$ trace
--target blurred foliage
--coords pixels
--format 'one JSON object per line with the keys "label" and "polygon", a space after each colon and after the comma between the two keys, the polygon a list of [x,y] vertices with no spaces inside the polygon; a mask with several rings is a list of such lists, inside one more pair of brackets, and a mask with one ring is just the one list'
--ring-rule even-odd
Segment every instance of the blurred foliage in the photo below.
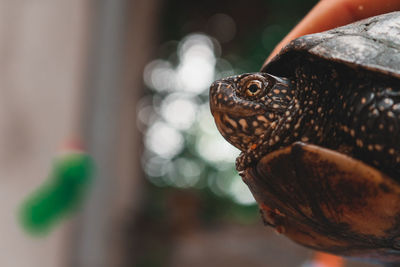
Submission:
{"label": "blurred foliage", "polygon": [[[240,223],[253,223],[259,219],[258,210],[255,204],[249,205],[240,200],[241,190],[234,192],[233,188],[238,184],[239,178],[234,167],[234,157],[228,161],[213,162],[199,151],[199,140],[204,134],[204,124],[201,120],[205,118],[215,127],[211,117],[201,117],[202,112],[208,112],[208,87],[196,92],[181,91],[169,88],[164,81],[162,90],[153,89],[150,82],[146,83],[149,89],[141,107],[146,121],[140,127],[149,141],[149,129],[159,122],[165,122],[164,128],[168,126],[164,106],[165,99],[185,95],[196,107],[196,117],[191,127],[183,129],[170,129],[170,136],[160,132],[161,127],[157,128],[158,132],[156,137],[162,140],[153,146],[162,146],[163,142],[173,142],[169,137],[178,134],[183,137],[183,147],[163,163],[161,156],[157,161],[156,172],[148,170],[148,199],[144,200],[143,214],[138,229],[153,229],[150,234],[143,231],[145,243],[138,249],[150,253],[141,259],[141,266],[164,266],[156,260],[168,258],[168,248],[164,246],[176,236],[196,226],[211,227],[221,221],[234,221]],[[160,73],[169,77],[179,72],[183,59],[179,51],[185,44],[185,40],[194,33],[201,33],[200,42],[204,36],[209,39],[202,41],[207,46],[207,40],[211,40],[215,63],[213,79],[228,75],[258,71],[266,58],[275,46],[288,32],[312,7],[318,1],[314,0],[280,0],[220,1],[208,0],[200,1],[171,0],[164,1],[159,26],[159,45],[154,56],[157,60],[149,64],[148,70],[152,68],[154,75]],[[145,150],[143,162],[146,173],[146,164],[154,160],[154,152],[149,147],[149,142],[145,142]],[[229,24],[231,19],[235,27],[217,32],[215,21]],[[155,65],[165,72],[155,72]],[[233,32],[232,38],[226,37],[229,31]],[[202,75],[203,70],[197,70],[195,74]],[[197,178],[189,176],[191,169]],[[191,183],[186,179],[195,179]],[[181,110],[182,116],[187,111]],[[218,152],[219,148],[215,146],[215,151]]]}
{"label": "blurred foliage", "polygon": [[[285,35],[311,8],[317,2],[313,0],[298,1],[292,0],[252,0],[244,2],[240,1],[215,1],[211,0],[199,1],[171,0],[164,2],[161,14],[159,33],[159,41],[160,45],[156,51],[155,57],[169,62],[176,67],[179,61],[178,49],[185,37],[195,32],[199,32],[214,38],[214,48],[217,59],[216,67],[218,68],[218,58],[226,61],[234,74],[256,71],[260,68],[265,59],[275,46]],[[182,130],[184,141],[184,148],[170,160],[184,158],[192,160],[201,168],[200,178],[194,187],[200,190],[207,190],[210,177],[221,175],[221,169],[210,163],[196,152],[196,143],[201,132],[198,128],[198,124],[194,123],[191,128]],[[232,18],[235,24],[235,34],[231,40],[221,42],[213,30],[214,24],[210,23],[210,19],[217,14],[224,14]],[[160,109],[161,103],[170,92],[149,90],[151,104],[159,117],[164,111]],[[208,90],[198,93],[195,98],[198,103],[208,103]],[[234,174],[234,162],[232,161],[229,167]],[[174,186],[174,183],[161,183],[158,185]],[[211,188],[214,193],[219,193]],[[215,198],[210,203],[219,199]],[[218,69],[215,73],[218,77]]]}

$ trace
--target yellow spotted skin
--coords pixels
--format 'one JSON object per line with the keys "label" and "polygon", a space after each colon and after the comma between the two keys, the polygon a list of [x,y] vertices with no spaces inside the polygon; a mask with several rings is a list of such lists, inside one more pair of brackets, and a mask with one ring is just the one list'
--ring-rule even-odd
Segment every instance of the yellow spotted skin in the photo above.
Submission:
{"label": "yellow spotted skin", "polygon": [[[210,87],[210,106],[217,126],[224,138],[242,151],[237,160],[237,169],[257,200],[264,223],[298,243],[311,248],[340,255],[368,258],[383,261],[400,261],[400,183],[400,141],[399,137],[400,103],[400,79],[353,69],[333,62],[329,63],[313,58],[303,59],[301,67],[297,67],[292,75],[285,79],[264,73],[243,74],[217,81]],[[246,83],[253,79],[264,80],[263,86],[257,94],[246,94]]]}
{"label": "yellow spotted skin", "polygon": [[[279,131],[276,131],[282,126],[278,123],[283,116],[290,117],[291,111],[296,109],[291,93],[293,91],[288,90],[290,85],[287,79],[280,78],[265,74],[245,74],[232,77],[215,82],[211,87],[210,96],[211,110],[216,121],[217,126],[222,135],[232,144],[243,151],[250,149],[254,151],[251,147],[260,145],[264,142],[271,144],[275,142],[279,136]],[[248,86],[259,86],[252,89],[253,92],[248,92]]]}
{"label": "yellow spotted skin", "polygon": [[257,73],[249,73],[226,78],[213,83],[210,88],[210,105],[217,127],[225,139],[242,151],[236,162],[237,169],[258,202],[264,222],[298,243],[311,248],[342,255],[373,259],[388,263],[400,262],[400,56],[400,11],[374,17],[325,32],[301,37],[293,41]]}
{"label": "yellow spotted skin", "polygon": [[[373,73],[367,70],[360,71],[340,64],[310,57],[302,58],[302,62],[287,79],[264,73],[251,73],[226,78],[215,82],[210,89],[210,106],[220,132],[228,141],[243,152],[237,161],[237,170],[242,170],[254,163],[268,153],[298,141],[314,144],[341,152],[360,160],[379,169],[395,179],[400,178],[400,139],[396,137],[400,134],[400,82],[398,78]],[[254,94],[248,94],[247,89],[249,83],[253,84],[257,81],[261,88]]]}
{"label": "yellow spotted skin", "polygon": [[296,76],[301,78],[296,80],[296,88],[303,88],[304,98],[302,102],[306,107],[304,113],[312,116],[305,116],[303,128],[308,130],[303,131],[302,135],[308,137],[308,142],[339,151],[362,161],[377,168],[395,179],[400,180],[400,141],[397,137],[400,132],[399,124],[400,118],[400,80],[396,77],[387,76],[367,71],[357,70],[335,63],[327,63],[320,60],[315,60],[304,67],[296,70]]}

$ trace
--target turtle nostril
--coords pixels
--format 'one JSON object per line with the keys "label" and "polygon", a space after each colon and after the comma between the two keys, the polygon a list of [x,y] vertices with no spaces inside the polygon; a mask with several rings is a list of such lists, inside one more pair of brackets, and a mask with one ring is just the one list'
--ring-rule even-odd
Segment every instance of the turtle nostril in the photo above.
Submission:
{"label": "turtle nostril", "polygon": [[229,88],[231,87],[229,83],[221,81],[215,81],[215,82],[211,84],[210,88],[210,92],[212,95],[215,94],[222,93],[222,92],[225,88]]}
{"label": "turtle nostril", "polygon": [[211,110],[212,112],[214,108],[220,107],[226,105],[228,105],[233,94],[232,89],[233,88],[231,83],[225,81],[219,80],[211,84],[210,89],[210,94],[209,92],[210,98],[210,104]]}
{"label": "turtle nostril", "polygon": [[219,82],[217,81],[215,81],[211,84],[210,89],[212,90],[216,88],[218,86]]}

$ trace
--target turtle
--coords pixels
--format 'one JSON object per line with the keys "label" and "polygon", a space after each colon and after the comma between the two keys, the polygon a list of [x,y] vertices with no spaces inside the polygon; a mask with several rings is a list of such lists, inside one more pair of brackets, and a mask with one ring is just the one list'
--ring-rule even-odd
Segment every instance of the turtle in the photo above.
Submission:
{"label": "turtle", "polygon": [[215,81],[210,87],[210,108],[218,130],[225,139],[241,151],[236,161],[236,168],[258,203],[264,223],[298,243],[313,249],[344,256],[379,260],[383,262],[400,262],[400,12],[393,12],[373,17],[323,32],[302,36],[292,41],[258,72],[233,76]]}

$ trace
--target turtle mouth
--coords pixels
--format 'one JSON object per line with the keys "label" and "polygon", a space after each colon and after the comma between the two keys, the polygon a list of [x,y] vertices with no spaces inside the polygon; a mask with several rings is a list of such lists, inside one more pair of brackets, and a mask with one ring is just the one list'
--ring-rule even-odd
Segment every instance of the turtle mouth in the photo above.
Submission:
{"label": "turtle mouth", "polygon": [[236,107],[218,106],[216,107],[211,107],[211,112],[214,117],[218,116],[222,116],[225,114],[240,119],[240,118],[249,117],[260,115],[263,115],[267,112],[263,109],[257,110],[245,110],[240,107],[241,106]]}
{"label": "turtle mouth", "polygon": [[245,114],[248,116],[241,116],[237,117],[232,115],[232,113],[229,113],[217,111],[213,113],[213,114],[216,125],[218,130],[225,139],[227,141],[234,146],[242,151],[248,150],[246,149],[254,143],[255,143],[260,139],[260,135],[263,133],[262,129],[256,129],[252,123],[258,115],[250,114]]}

